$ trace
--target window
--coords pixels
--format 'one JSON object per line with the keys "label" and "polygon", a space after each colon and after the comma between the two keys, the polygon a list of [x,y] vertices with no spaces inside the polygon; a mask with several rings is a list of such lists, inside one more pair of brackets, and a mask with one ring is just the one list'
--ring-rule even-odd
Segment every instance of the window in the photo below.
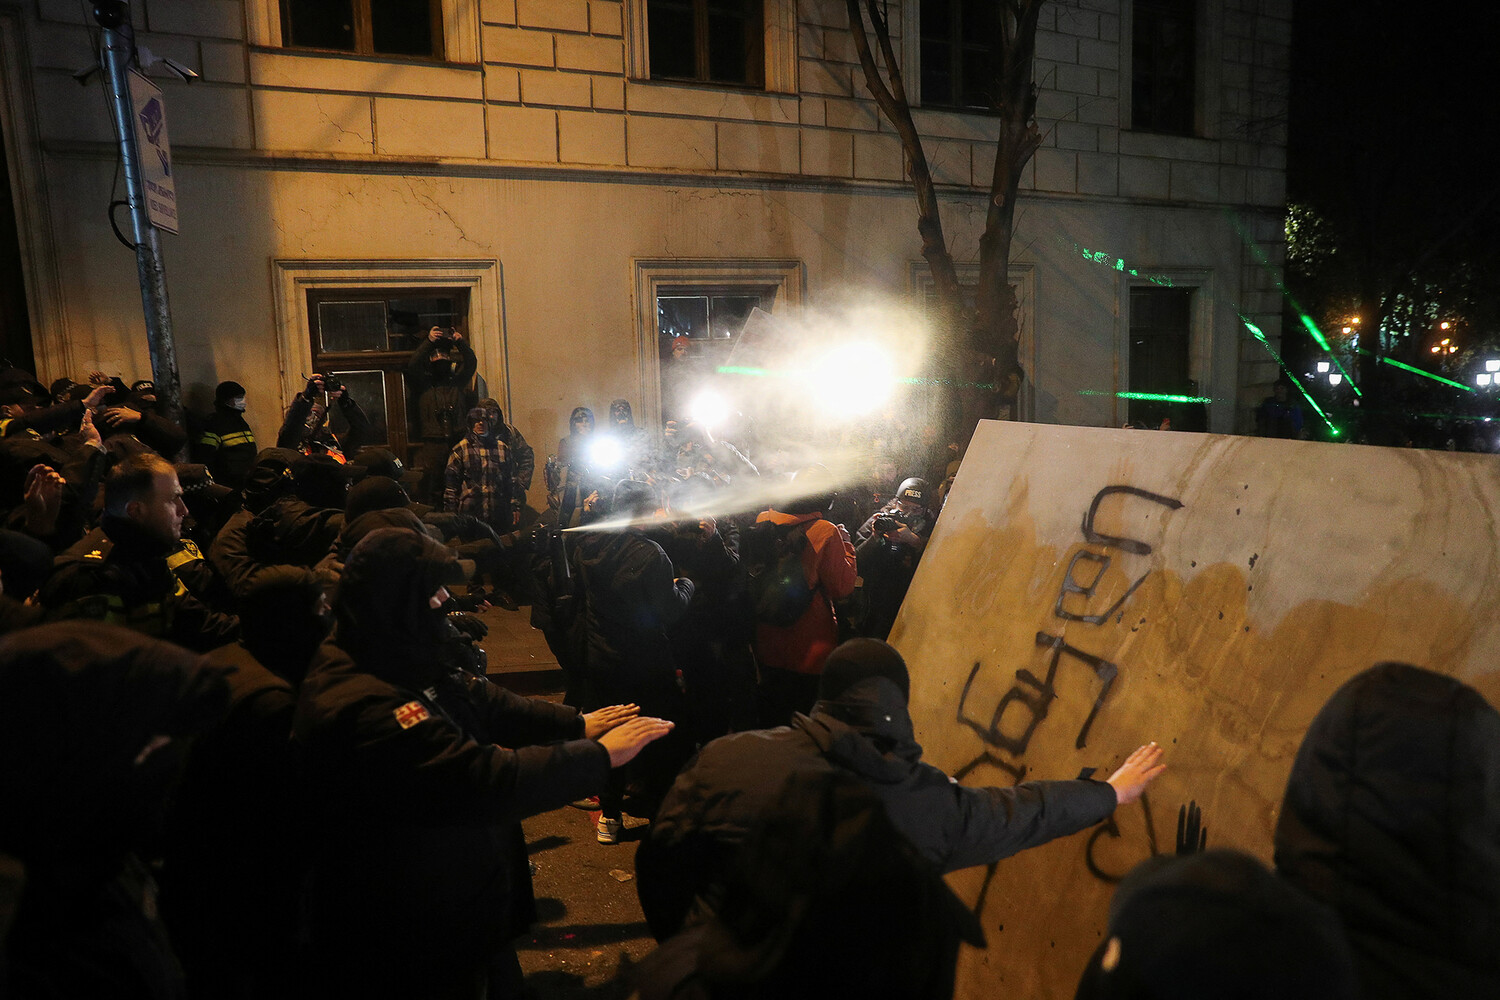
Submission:
{"label": "window", "polygon": [[762,0],[646,0],[650,78],[761,87],[765,85],[764,27],[765,21]]}
{"label": "window", "polygon": [[280,0],[281,42],[283,46],[373,54],[443,58],[443,14],[440,0]]}
{"label": "window", "polygon": [[[311,338],[312,371],[337,374],[364,411],[372,425],[371,439],[365,443],[387,447],[409,463],[417,435],[412,431],[404,373],[412,352],[419,346],[433,326],[453,326],[468,335],[469,290],[465,288],[419,288],[343,289],[321,288],[306,292],[307,323]],[[337,435],[347,429],[337,408],[330,409],[330,426]]]}
{"label": "window", "polygon": [[1133,129],[1190,136],[1195,133],[1196,19],[1195,0],[1137,0],[1133,9],[1131,66],[1132,86],[1131,114]]}
{"label": "window", "polygon": [[995,69],[993,40],[999,37],[999,5],[992,0],[922,0],[920,7],[920,92],[922,105],[977,109],[995,108],[993,75]]}
{"label": "window", "polygon": [[[801,262],[794,260],[675,260],[636,260],[636,294],[642,405],[638,413],[640,423],[674,418],[688,405],[702,376],[728,362],[755,307],[778,317],[800,307],[805,278]],[[675,337],[688,337],[686,356],[673,357],[672,348]],[[754,351],[756,345],[747,343],[744,348]]]}
{"label": "window", "polygon": [[[1191,366],[1190,351],[1194,288],[1130,287],[1129,294],[1129,327],[1128,382],[1130,392],[1170,395],[1197,395],[1197,387],[1190,376]],[[1172,416],[1175,429],[1203,429],[1182,427],[1181,405],[1166,401],[1129,399],[1128,418],[1131,424],[1155,429],[1164,417]]]}

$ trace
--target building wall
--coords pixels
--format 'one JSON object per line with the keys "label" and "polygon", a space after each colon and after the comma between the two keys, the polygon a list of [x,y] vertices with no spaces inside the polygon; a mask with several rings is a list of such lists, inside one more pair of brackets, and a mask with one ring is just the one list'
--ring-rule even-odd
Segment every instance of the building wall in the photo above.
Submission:
{"label": "building wall", "polygon": [[[655,341],[638,320],[636,262],[647,257],[800,261],[806,301],[860,286],[906,294],[920,270],[914,206],[896,137],[867,97],[840,0],[768,0],[768,78],[785,92],[755,92],[644,81],[636,0],[444,0],[452,65],[277,50],[274,0],[136,0],[137,43],[203,74],[191,86],[163,78],[183,231],[164,238],[185,394],[199,401],[218,379],[236,377],[250,388],[256,433],[269,439],[282,401],[301,374],[278,329],[278,261],[454,259],[494,261],[501,290],[485,356],[523,432],[536,444],[556,440],[574,403],[654,398],[647,367]],[[1130,0],[1088,0],[1044,9],[1037,43],[1038,119],[1045,136],[1023,179],[1015,255],[1032,280],[1028,357],[1035,419],[1116,426],[1124,411],[1107,393],[1126,388],[1122,357],[1128,271],[1205,281],[1205,328],[1194,331],[1194,367],[1213,396],[1212,428],[1243,431],[1276,366],[1237,320],[1242,312],[1273,336],[1279,328],[1289,4],[1286,0],[1201,2],[1199,139],[1128,131]],[[90,27],[75,0],[0,3],[12,74],[29,88],[6,103],[7,125],[35,135],[30,165],[12,163],[12,180],[40,187],[46,216],[22,227],[37,296],[54,298],[56,309],[34,310],[43,376],[100,365],[136,374],[148,371],[132,257],[113,240],[105,214],[116,166],[106,105],[97,81],[81,89],[70,74],[91,61]],[[918,109],[954,255],[961,265],[976,263],[993,149],[985,116]],[[911,50],[911,18],[891,4],[898,48]]]}

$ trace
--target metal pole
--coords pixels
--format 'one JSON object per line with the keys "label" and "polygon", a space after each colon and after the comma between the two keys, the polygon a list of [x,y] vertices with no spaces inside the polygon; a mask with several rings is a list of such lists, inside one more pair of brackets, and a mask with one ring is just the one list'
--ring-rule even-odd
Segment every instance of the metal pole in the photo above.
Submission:
{"label": "metal pole", "polygon": [[134,122],[134,113],[127,74],[136,57],[130,6],[126,0],[101,0],[94,5],[94,16],[102,30],[101,55],[122,159],[132,231],[134,239],[152,373],[160,410],[167,419],[181,425],[180,385],[164,267],[158,230],[149,223]]}

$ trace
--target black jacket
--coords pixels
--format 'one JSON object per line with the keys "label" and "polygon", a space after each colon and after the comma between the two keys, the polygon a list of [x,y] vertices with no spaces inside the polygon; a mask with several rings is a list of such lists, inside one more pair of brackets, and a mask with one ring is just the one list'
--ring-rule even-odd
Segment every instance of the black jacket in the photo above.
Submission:
{"label": "black jacket", "polygon": [[[223,713],[227,698],[221,672],[180,648],[118,627],[72,621],[27,630],[0,640],[0,701],[13,713],[0,731],[0,851],[25,863],[27,882],[5,945],[8,961],[0,961],[0,996],[180,998],[182,977],[150,905],[155,885],[138,855],[155,841],[160,811],[180,761],[181,738],[203,731]],[[175,738],[160,746],[162,735]]]}
{"label": "black jacket", "polygon": [[674,567],[661,547],[635,528],[586,534],[577,550],[578,574],[586,599],[586,624],[589,672],[598,675],[613,675],[627,684],[634,679],[672,677],[674,668],[666,631],[685,614],[695,590],[690,580],[674,578]]}
{"label": "black jacket", "polygon": [[[276,445],[280,448],[305,450],[310,454],[327,452],[326,443],[332,442],[344,456],[352,456],[368,441],[371,429],[369,419],[356,401],[346,392],[337,399],[337,405],[349,427],[341,438],[335,435],[324,426],[311,430],[305,425],[314,401],[301,392],[294,397],[278,434]],[[314,441],[325,442],[322,449],[311,446]]]}
{"label": "black jacket", "polygon": [[235,617],[210,610],[193,596],[173,572],[168,560],[179,546],[150,537],[129,519],[105,516],[102,529],[113,544],[106,552],[91,552],[79,560],[61,566],[42,589],[40,599],[48,620],[92,619],[126,627],[200,651],[207,651],[235,640],[239,626]]}
{"label": "black jacket", "polygon": [[360,667],[337,641],[324,644],[301,688],[294,723],[294,740],[304,764],[317,822],[309,915],[314,944],[331,947],[340,960],[389,962],[397,955],[423,965],[482,962],[533,920],[533,901],[520,819],[601,791],[609,771],[609,755],[598,742],[583,739],[583,719],[573,708],[516,696],[479,678],[444,675],[422,690],[385,677],[399,668],[395,657],[377,673]]}
{"label": "black jacket", "polygon": [[242,412],[226,406],[216,406],[213,412],[204,420],[203,428],[191,450],[193,461],[208,466],[215,480],[235,488],[242,487],[246,476],[255,463],[257,451],[254,435]]}
{"label": "black jacket", "polygon": [[904,698],[892,681],[870,677],[850,687],[837,702],[819,701],[811,716],[796,715],[792,726],[729,735],[711,742],[679,776],[652,825],[650,840],[641,847],[637,862],[643,908],[657,936],[675,931],[698,896],[701,906],[713,908],[724,871],[758,817],[769,808],[790,773],[808,769],[842,769],[860,779],[881,799],[894,826],[912,842],[919,854],[945,872],[1000,860],[1020,851],[1083,830],[1107,818],[1116,807],[1115,791],[1107,783],[1087,780],[1025,782],[1012,787],[971,788],[959,785],[941,770],[923,763]]}
{"label": "black jacket", "polygon": [[1346,682],[1314,719],[1294,762],[1275,836],[1277,872],[1341,915],[1367,999],[1500,997],[1500,715],[1477,692],[1456,680],[1403,664],[1386,662]]}
{"label": "black jacket", "polygon": [[255,983],[264,995],[285,994],[295,944],[303,846],[298,836],[302,800],[289,742],[296,695],[292,685],[269,670],[241,642],[213,651],[204,662],[225,671],[231,699],[227,717],[192,744],[168,820],[161,879],[161,911],[187,975],[189,990],[196,996],[233,995]]}

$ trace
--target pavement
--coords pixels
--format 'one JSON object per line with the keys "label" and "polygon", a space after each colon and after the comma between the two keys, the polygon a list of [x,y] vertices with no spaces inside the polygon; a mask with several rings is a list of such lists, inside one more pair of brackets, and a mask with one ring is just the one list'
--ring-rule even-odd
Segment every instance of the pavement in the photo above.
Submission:
{"label": "pavement", "polygon": [[[613,845],[597,844],[592,817],[581,809],[565,807],[527,819],[522,823],[534,869],[533,879],[539,922],[515,944],[528,988],[540,1000],[625,1000],[632,991],[619,975],[654,949],[655,943],[646,926],[635,888],[634,861],[637,845],[649,827],[648,820],[626,815],[623,842]],[[489,679],[518,693],[558,700],[563,690],[562,673],[539,631],[529,626],[529,608],[511,612],[492,607],[480,616],[491,631],[480,644],[487,652]]]}

